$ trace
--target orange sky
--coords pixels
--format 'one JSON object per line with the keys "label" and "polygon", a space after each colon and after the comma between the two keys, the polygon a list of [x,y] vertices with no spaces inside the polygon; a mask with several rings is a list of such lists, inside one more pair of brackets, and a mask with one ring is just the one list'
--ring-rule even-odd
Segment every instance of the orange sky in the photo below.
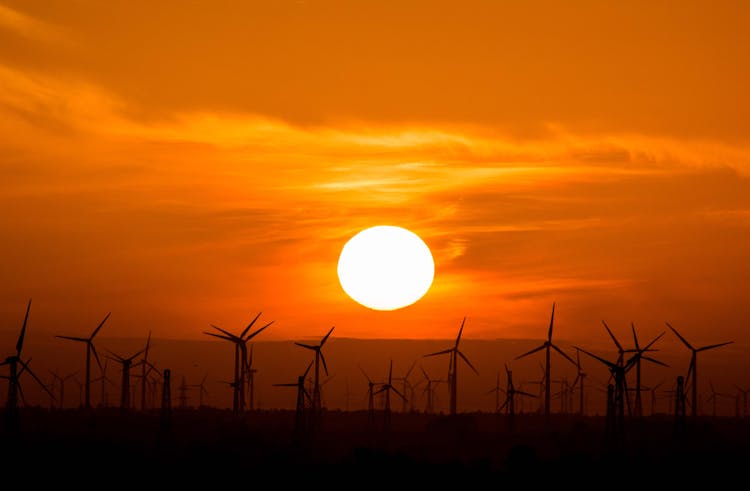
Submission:
{"label": "orange sky", "polygon": [[[110,310],[109,335],[202,339],[210,322],[237,331],[259,311],[275,325],[262,334],[267,340],[321,336],[334,324],[340,337],[451,338],[466,315],[466,338],[542,338],[553,301],[557,302],[557,336],[581,342],[606,339],[601,320],[624,331],[633,320],[649,339],[671,323],[698,345],[731,340],[747,345],[750,283],[750,97],[750,5],[746,2],[509,2],[369,1],[180,2],[0,1],[0,327],[16,331],[31,296],[34,333],[88,334]],[[437,268],[433,288],[415,305],[390,313],[370,311],[349,299],[337,283],[336,262],[343,243],[361,228],[379,224],[399,225],[417,232],[433,250]]]}

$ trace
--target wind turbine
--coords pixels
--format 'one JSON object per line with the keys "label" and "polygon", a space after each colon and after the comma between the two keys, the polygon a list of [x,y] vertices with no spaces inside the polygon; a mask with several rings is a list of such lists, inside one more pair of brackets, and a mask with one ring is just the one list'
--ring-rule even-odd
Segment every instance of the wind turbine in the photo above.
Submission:
{"label": "wind turbine", "polygon": [[544,349],[545,351],[545,358],[544,395],[544,409],[545,417],[549,420],[550,410],[550,403],[551,399],[550,395],[551,389],[551,382],[550,373],[551,369],[550,360],[550,348],[552,348],[573,364],[576,365],[572,358],[562,351],[559,347],[552,343],[552,339],[555,307],[555,303],[553,303],[547,339],[539,346],[515,358],[517,360]]}
{"label": "wind turbine", "polygon": [[691,403],[691,417],[697,417],[697,397],[698,393],[697,386],[697,353],[734,343],[731,341],[715,344],[707,345],[701,347],[695,348],[673,327],[667,322],[666,324],[691,352],[691,359],[687,375],[684,380],[691,380],[691,387],[692,395],[690,403]]}
{"label": "wind turbine", "polygon": [[425,414],[430,414],[434,412],[434,393],[436,388],[433,384],[436,386],[440,383],[445,381],[441,379],[431,379],[430,377],[423,367],[419,366],[422,372],[426,381],[426,385],[423,391],[427,396],[425,410]]}
{"label": "wind turbine", "polygon": [[450,415],[456,415],[457,403],[457,376],[458,358],[463,359],[472,370],[478,375],[478,372],[465,355],[458,348],[462,333],[465,323],[466,317],[464,317],[461,324],[454,346],[444,350],[424,355],[426,357],[446,354],[450,355],[448,380],[450,396]]}
{"label": "wind turbine", "polygon": [[651,403],[651,416],[655,415],[655,410],[657,395],[656,393],[659,387],[663,385],[664,381],[663,380],[657,384],[647,389],[650,391],[651,397],[650,401]]}
{"label": "wind turbine", "polygon": [[488,390],[485,394],[495,394],[495,410],[498,414],[501,410],[500,399],[500,393],[506,391],[500,387],[500,373],[498,370],[496,381],[496,385],[492,389]]}
{"label": "wind turbine", "polygon": [[580,349],[576,348],[576,357],[577,373],[576,377],[574,381],[571,385],[571,389],[575,390],[577,385],[579,388],[579,413],[582,417],[585,413],[585,396],[584,392],[585,388],[585,379],[587,375],[581,368],[580,357]]}
{"label": "wind turbine", "polygon": [[249,331],[262,313],[260,311],[256,316],[242,332],[239,336],[233,334],[224,329],[213,324],[210,326],[222,333],[220,334],[204,331],[205,334],[232,342],[235,346],[234,381],[233,413],[237,415],[239,411],[244,411],[245,401],[245,378],[247,367],[247,342],[271,325],[273,320],[250,334]]}
{"label": "wind turbine", "polygon": [[120,406],[123,411],[127,411],[131,409],[130,386],[130,370],[133,360],[139,355],[143,353],[146,349],[142,349],[129,357],[125,358],[109,350],[107,350],[112,356],[108,357],[114,361],[119,362],[122,366],[121,398]]}
{"label": "wind turbine", "polygon": [[609,408],[610,401],[608,399],[608,408],[614,410],[613,419],[617,432],[621,434],[624,425],[625,399],[627,396],[627,386],[626,375],[628,371],[634,367],[638,359],[642,357],[644,352],[648,351],[652,344],[662,337],[663,333],[649,343],[644,349],[640,350],[625,361],[621,362],[616,361],[612,362],[605,359],[583,349],[576,346],[576,348],[607,366],[614,380],[612,406],[613,407]]}
{"label": "wind turbine", "polygon": [[307,426],[305,421],[306,415],[306,401],[311,402],[312,400],[308,392],[305,387],[305,380],[314,362],[311,361],[302,375],[298,376],[296,383],[288,383],[272,384],[275,386],[296,387],[297,389],[296,407],[295,414],[295,436],[299,439],[305,432]]}
{"label": "wind turbine", "polygon": [[93,340],[96,335],[110,316],[112,312],[109,312],[94,330],[90,336],[86,338],[61,335],[56,335],[57,338],[81,342],[86,344],[85,376],[84,397],[84,405],[87,410],[91,408],[90,400],[91,368],[91,355],[93,354],[98,366],[101,370],[101,364]]}
{"label": "wind turbine", "polygon": [[203,378],[199,384],[193,384],[188,387],[199,389],[199,409],[204,407],[204,395],[206,395],[209,393],[205,387],[205,383],[207,379],[208,375],[207,373]]}
{"label": "wind turbine", "polygon": [[150,347],[151,333],[150,329],[149,332],[144,351],[144,355],[142,360],[140,361],[141,365],[141,410],[144,411],[146,410],[146,394],[147,374],[147,370],[150,370],[148,359],[148,356]]}
{"label": "wind turbine", "polygon": [[313,345],[297,342],[294,343],[301,347],[311,350],[315,352],[314,365],[315,366],[314,371],[313,392],[312,399],[313,413],[318,414],[321,409],[320,386],[320,363],[322,363],[325,374],[328,375],[328,371],[326,362],[322,352],[322,348],[334,329],[334,325],[317,345]]}
{"label": "wind turbine", "polygon": [[64,376],[61,376],[58,372],[50,370],[50,372],[53,376],[55,380],[59,383],[60,387],[59,392],[59,402],[58,409],[64,409],[64,392],[65,382],[69,379],[73,377],[78,374],[78,371],[72,373]]}
{"label": "wind turbine", "polygon": [[372,425],[374,422],[374,409],[375,411],[374,402],[374,394],[376,383],[371,380],[370,378],[361,366],[358,366],[360,370],[365,377],[368,383],[368,389],[367,393],[368,401],[368,422]]}
{"label": "wind turbine", "polygon": [[[636,371],[635,404],[635,413],[637,417],[642,416],[641,383],[641,360],[646,360],[665,367],[669,367],[669,365],[658,360],[643,354],[646,350],[641,350],[633,323],[631,323],[631,327],[634,340],[635,351],[641,355],[637,357],[635,364]],[[656,339],[660,338],[666,333],[662,332]]]}
{"label": "wind turbine", "polygon": [[107,383],[114,385],[114,383],[107,375],[108,362],[109,360],[105,358],[105,362],[101,370],[101,375],[96,378],[91,380],[92,383],[101,382],[101,407],[105,407],[108,406],[108,400],[106,386]]}
{"label": "wind turbine", "polygon": [[505,410],[508,417],[508,424],[510,429],[513,429],[515,413],[515,399],[516,395],[522,395],[532,397],[537,397],[533,394],[515,389],[512,378],[512,371],[505,365],[507,384],[505,392],[506,396],[504,403],[500,406],[499,411]]}
{"label": "wind turbine", "polygon": [[381,386],[374,394],[385,392],[385,419],[386,427],[388,428],[390,424],[391,419],[390,396],[391,391],[395,392],[401,399],[405,400],[406,398],[401,392],[392,385],[393,378],[392,375],[392,367],[393,363],[391,359],[390,363],[388,375],[388,382],[380,385]]}
{"label": "wind turbine", "polygon": [[411,385],[408,379],[409,376],[416,364],[416,360],[414,360],[411,366],[403,376],[394,378],[394,380],[402,382],[402,392],[404,396],[402,408],[402,412],[406,413],[407,411],[408,398],[407,395],[409,393],[409,389]]}
{"label": "wind turbine", "polygon": [[[18,400],[18,396],[20,388],[19,382],[19,378],[21,371],[27,371],[42,388],[52,397],[54,397],[46,386],[34,373],[28,366],[28,362],[24,362],[21,357],[22,350],[26,332],[31,304],[31,298],[28,303],[23,323],[16,345],[16,353],[7,357],[0,365],[9,365],[9,374],[7,377],[9,382],[8,389],[8,396],[6,402],[6,414],[10,427],[15,429],[17,421]],[[19,372],[19,364],[22,368]]]}
{"label": "wind turbine", "polygon": [[248,402],[249,410],[253,412],[255,408],[254,387],[254,382],[255,374],[258,370],[253,367],[253,345],[251,345],[246,369],[247,378]]}
{"label": "wind turbine", "polygon": [[734,386],[738,389],[737,390],[742,394],[742,412],[741,412],[743,417],[746,417],[748,413],[748,392],[750,392],[750,389],[745,389],[737,385]]}

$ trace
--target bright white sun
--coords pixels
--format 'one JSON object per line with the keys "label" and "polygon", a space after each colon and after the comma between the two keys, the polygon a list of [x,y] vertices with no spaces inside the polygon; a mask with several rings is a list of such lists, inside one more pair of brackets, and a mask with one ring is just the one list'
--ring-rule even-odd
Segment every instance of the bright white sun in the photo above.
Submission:
{"label": "bright white sun", "polygon": [[399,309],[414,303],[424,296],[429,289],[434,279],[434,261],[429,248],[418,235],[402,227],[380,225],[365,229],[353,236],[343,247],[338,262],[338,275],[341,286],[348,295],[357,302],[371,309],[386,311]]}

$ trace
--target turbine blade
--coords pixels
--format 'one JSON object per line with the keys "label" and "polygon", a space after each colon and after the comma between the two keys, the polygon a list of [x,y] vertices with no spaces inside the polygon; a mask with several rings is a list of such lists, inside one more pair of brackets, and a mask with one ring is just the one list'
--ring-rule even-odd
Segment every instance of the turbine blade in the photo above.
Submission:
{"label": "turbine blade", "polygon": [[368,381],[368,382],[372,383],[371,379],[369,377],[366,373],[362,368],[362,367],[358,365],[361,371]]}
{"label": "turbine blade", "polygon": [[605,328],[609,334],[619,351],[623,351],[623,349],[619,342],[614,335],[607,324],[603,319],[602,322]]}
{"label": "turbine blade", "polygon": [[392,383],[392,364],[393,366],[392,359],[390,361],[388,377],[388,385],[391,385]]}
{"label": "turbine blade", "polygon": [[310,370],[313,364],[313,361],[311,361],[308,365],[306,369],[303,374],[303,378],[307,378],[306,377]]}
{"label": "turbine blade", "polygon": [[152,332],[150,329],[148,335],[144,353],[144,359],[147,359],[149,350],[150,348],[150,344],[152,333]]}
{"label": "turbine blade", "polygon": [[555,302],[553,302],[552,311],[550,321],[547,338],[548,342],[551,341],[552,337],[553,329],[554,318],[555,308]]}
{"label": "turbine blade", "polygon": [[725,342],[706,346],[701,347],[695,350],[698,351],[703,351],[723,346],[734,343],[734,341],[727,341],[729,342]]}
{"label": "turbine blade", "polygon": [[333,331],[335,327],[334,325],[322,339],[320,344],[321,348],[324,343],[325,345],[325,343]]}
{"label": "turbine blade", "polygon": [[238,337],[227,331],[215,325],[211,324],[210,323],[211,327],[212,327],[218,330],[233,340],[238,341],[239,339]]}
{"label": "turbine blade", "polygon": [[638,350],[642,353],[648,351],[650,351],[650,347],[657,341],[665,334],[665,332],[661,332],[656,338],[646,345],[646,347],[641,350]]}
{"label": "turbine blade", "polygon": [[76,337],[60,335],[56,335],[55,337],[57,338],[82,342],[88,342],[87,338]]}
{"label": "turbine blade", "polygon": [[30,308],[32,300],[29,299],[25,315],[24,320],[20,334],[16,344],[16,349],[17,355],[19,358],[23,345],[26,330],[29,316]]}
{"label": "turbine blade", "polygon": [[95,346],[92,341],[88,341],[88,345],[94,355],[94,357],[100,370],[102,369],[102,366],[96,349]]}
{"label": "turbine blade", "polygon": [[473,366],[469,360],[461,351],[457,351],[457,354],[471,367],[474,372],[478,375],[478,373],[477,369]]}
{"label": "turbine blade", "polygon": [[321,362],[322,362],[325,373],[328,375],[328,371],[327,366],[324,355],[323,355],[322,351],[318,351],[317,353],[319,354]]}
{"label": "turbine blade", "polygon": [[518,356],[513,359],[517,360],[524,357],[539,351],[545,348],[546,346],[546,342],[538,347],[531,350],[523,354]]}
{"label": "turbine blade", "polygon": [[454,346],[457,348],[460,341],[460,340],[465,323],[466,317],[464,316],[457,336],[456,341]]}
{"label": "turbine blade", "polygon": [[227,340],[232,342],[236,342],[236,340],[230,337],[223,335],[213,333],[204,331],[204,334],[221,339]]}
{"label": "turbine blade", "polygon": [[260,316],[262,312],[259,312],[256,316],[241,333],[240,338],[244,338],[244,337],[254,324]]}
{"label": "turbine blade", "polygon": [[262,332],[275,322],[274,321],[270,321],[270,322],[260,328],[249,335],[245,339],[244,337],[244,341],[248,341]]}
{"label": "turbine blade", "polygon": [[117,354],[107,349],[106,351],[115,357],[115,359],[120,361],[123,362],[125,361],[125,359],[121,357]]}
{"label": "turbine blade", "polygon": [[110,316],[111,312],[104,317],[104,318],[93,332],[91,335],[88,339],[90,340],[94,338],[99,331]]}
{"label": "turbine blade", "polygon": [[417,360],[414,360],[408,371],[406,373],[403,378],[406,379],[407,379],[414,368]]}
{"label": "turbine blade", "polygon": [[515,390],[514,393],[517,394],[523,395],[536,398],[538,396],[524,391],[519,390]]}
{"label": "turbine blade", "polygon": [[27,405],[21,384],[19,380],[17,383],[17,387],[19,395],[24,406],[28,406]]}
{"label": "turbine blade", "polygon": [[642,358],[643,360],[647,360],[653,363],[655,363],[665,367],[670,367],[670,365],[650,357],[644,356]]}
{"label": "turbine blade", "polygon": [[631,322],[631,328],[633,336],[635,348],[636,350],[640,350],[638,340],[634,326],[634,324],[635,323]]}
{"label": "turbine blade", "polygon": [[550,346],[574,365],[576,365],[576,363],[570,356],[563,352],[560,348],[555,345],[550,343]]}
{"label": "turbine blade", "polygon": [[302,347],[313,350],[317,350],[317,346],[314,346],[297,342],[293,343],[295,344]]}
{"label": "turbine blade", "polygon": [[454,350],[454,348],[451,348],[444,350],[428,354],[424,355],[424,357],[434,356],[443,354],[450,353]]}
{"label": "turbine blade", "polygon": [[688,341],[674,328],[667,322],[666,324],[677,336],[688,348],[692,350],[694,349]]}
{"label": "turbine blade", "polygon": [[392,389],[402,400],[407,401],[407,399],[397,388],[393,387],[391,387],[391,391]]}
{"label": "turbine blade", "polygon": [[611,369],[616,369],[617,365],[614,364],[609,361],[602,358],[594,354],[587,351],[582,348],[578,347],[577,349],[604,364]]}
{"label": "turbine blade", "polygon": [[271,384],[274,386],[295,387],[299,386],[298,385],[297,383],[276,383],[278,384]]}
{"label": "turbine blade", "polygon": [[25,369],[44,390],[54,399],[54,395],[51,392],[46,386],[29,367],[26,363],[21,360],[19,360],[19,362]]}

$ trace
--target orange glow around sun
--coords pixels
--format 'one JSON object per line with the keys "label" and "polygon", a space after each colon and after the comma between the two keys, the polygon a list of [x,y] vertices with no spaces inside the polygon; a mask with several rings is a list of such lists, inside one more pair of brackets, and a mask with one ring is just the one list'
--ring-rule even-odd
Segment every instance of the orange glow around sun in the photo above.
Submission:
{"label": "orange glow around sun", "polygon": [[[275,321],[266,339],[289,339],[335,324],[339,336],[371,338],[454,338],[457,318],[470,317],[470,336],[493,339],[538,337],[551,302],[558,305],[561,336],[600,339],[602,319],[627,326],[632,320],[656,330],[667,319],[687,330],[722,329],[722,337],[746,341],[750,283],[750,151],[746,124],[750,116],[749,3],[693,2],[678,9],[656,2],[601,3],[574,10],[566,3],[281,1],[275,2],[32,2],[0,0],[0,272],[0,315],[14,326],[18,307],[34,296],[38,330],[83,324],[112,310],[111,332],[124,334],[149,325],[162,337],[198,339],[208,322],[239,326],[255,311]],[[356,233],[383,223],[415,231],[430,248],[399,263],[378,263],[379,244],[341,271],[341,252]],[[390,267],[417,283],[381,281],[377,291],[357,283]]]}

